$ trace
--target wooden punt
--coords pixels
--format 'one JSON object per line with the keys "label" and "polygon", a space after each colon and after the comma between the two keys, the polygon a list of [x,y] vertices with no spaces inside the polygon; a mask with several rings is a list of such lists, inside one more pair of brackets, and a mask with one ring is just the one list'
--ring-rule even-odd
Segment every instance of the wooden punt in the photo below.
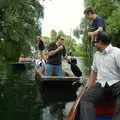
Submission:
{"label": "wooden punt", "polygon": [[45,87],[50,88],[50,87],[55,88],[55,87],[60,88],[67,87],[71,87],[74,85],[71,85],[75,82],[82,82],[81,77],[77,77],[73,76],[69,75],[71,76],[62,76],[64,77],[58,76],[42,76],[42,78],[38,72],[36,72],[36,79],[38,83],[39,81],[39,84]]}
{"label": "wooden punt", "polygon": [[42,98],[44,101],[45,102],[49,103],[52,102],[57,102],[55,101],[64,102],[72,101],[76,98],[76,94],[75,94],[78,87],[73,85],[74,82],[81,82],[81,78],[79,77],[71,77],[67,76],[63,77],[53,76],[43,76],[42,78],[38,72],[36,72],[36,83]]}
{"label": "wooden punt", "polygon": [[[103,103],[95,104],[96,116],[96,120],[112,120],[112,118],[115,114],[116,108],[116,101],[112,100],[114,101],[106,101]],[[79,107],[80,103],[79,105],[81,97],[84,93],[85,91],[85,90],[84,86],[82,90],[81,88],[81,93],[79,97],[77,98],[70,111],[68,114],[68,115],[65,120],[80,120],[80,111]]]}
{"label": "wooden punt", "polygon": [[20,62],[12,63],[12,66],[13,70],[25,70],[33,68],[35,65],[35,63],[30,61],[27,62],[27,61],[23,62]]}

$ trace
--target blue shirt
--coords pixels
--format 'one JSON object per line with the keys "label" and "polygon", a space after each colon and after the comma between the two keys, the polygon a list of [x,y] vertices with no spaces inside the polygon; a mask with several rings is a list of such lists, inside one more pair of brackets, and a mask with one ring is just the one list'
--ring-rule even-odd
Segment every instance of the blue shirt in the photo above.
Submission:
{"label": "blue shirt", "polygon": [[98,16],[97,16],[95,20],[94,19],[91,25],[91,29],[92,31],[96,31],[99,27],[102,27],[104,32],[106,30],[105,23],[104,19],[102,17]]}

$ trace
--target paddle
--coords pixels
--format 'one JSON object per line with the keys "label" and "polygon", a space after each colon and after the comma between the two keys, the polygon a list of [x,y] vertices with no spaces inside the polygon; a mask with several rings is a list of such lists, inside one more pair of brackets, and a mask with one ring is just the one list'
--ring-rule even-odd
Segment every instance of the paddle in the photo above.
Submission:
{"label": "paddle", "polygon": [[77,65],[77,59],[75,58],[70,58],[72,59],[68,60],[69,65],[70,63],[71,69],[74,75],[78,77],[82,76],[82,73],[80,69]]}
{"label": "paddle", "polygon": [[85,88],[82,84],[80,93],[72,107],[69,113],[68,114],[67,118],[64,120],[75,120],[78,110],[78,108],[80,101],[81,98],[85,92]]}

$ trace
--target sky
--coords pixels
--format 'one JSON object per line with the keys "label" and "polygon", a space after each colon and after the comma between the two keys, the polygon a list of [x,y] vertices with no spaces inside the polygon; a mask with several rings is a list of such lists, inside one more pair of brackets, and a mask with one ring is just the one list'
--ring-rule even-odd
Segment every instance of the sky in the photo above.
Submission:
{"label": "sky", "polygon": [[42,22],[42,35],[45,36],[50,36],[50,31],[53,29],[57,31],[62,30],[66,35],[70,35],[72,34],[72,30],[77,27],[80,23],[81,19],[84,17],[83,13],[84,9],[84,5],[83,1],[85,0],[46,0],[44,3],[44,18]]}

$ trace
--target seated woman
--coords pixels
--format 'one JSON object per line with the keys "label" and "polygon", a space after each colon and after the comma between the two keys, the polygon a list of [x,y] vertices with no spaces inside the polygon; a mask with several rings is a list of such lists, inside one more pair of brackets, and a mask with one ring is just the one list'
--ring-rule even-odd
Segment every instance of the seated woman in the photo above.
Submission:
{"label": "seated woman", "polygon": [[40,76],[43,77],[44,76],[45,68],[46,63],[45,62],[43,59],[37,59],[36,62],[36,69]]}

